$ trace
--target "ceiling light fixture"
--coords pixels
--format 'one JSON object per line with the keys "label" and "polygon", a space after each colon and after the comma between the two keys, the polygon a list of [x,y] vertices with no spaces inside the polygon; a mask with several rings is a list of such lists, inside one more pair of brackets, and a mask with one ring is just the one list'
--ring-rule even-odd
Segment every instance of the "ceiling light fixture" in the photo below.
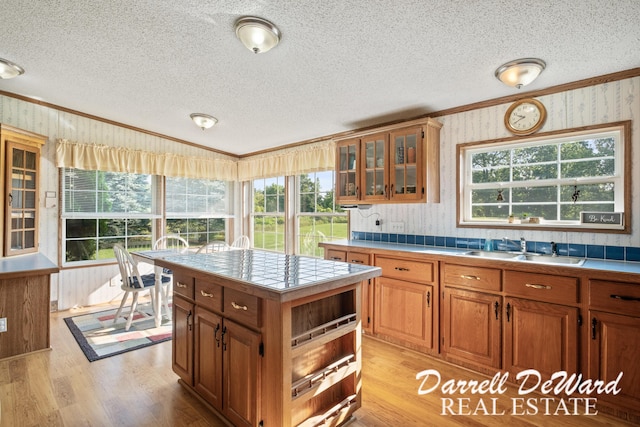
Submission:
{"label": "ceiling light fixture", "polygon": [[236,21],[235,26],[236,35],[247,48],[257,54],[266,52],[276,46],[279,42],[281,38],[281,34],[278,28],[270,22],[260,18],[254,17],[242,17]]}
{"label": "ceiling light fixture", "polygon": [[24,73],[26,71],[22,67],[12,62],[5,59],[0,58],[0,79],[10,79],[18,76]]}
{"label": "ceiling light fixture", "polygon": [[214,117],[206,114],[198,113],[193,113],[189,115],[194,122],[194,123],[203,130],[208,129],[215,125],[219,121]]}
{"label": "ceiling light fixture", "polygon": [[517,60],[511,61],[500,66],[495,72],[495,76],[506,85],[519,89],[533,82],[544,69],[546,66],[545,62],[540,59],[534,58],[523,58]]}

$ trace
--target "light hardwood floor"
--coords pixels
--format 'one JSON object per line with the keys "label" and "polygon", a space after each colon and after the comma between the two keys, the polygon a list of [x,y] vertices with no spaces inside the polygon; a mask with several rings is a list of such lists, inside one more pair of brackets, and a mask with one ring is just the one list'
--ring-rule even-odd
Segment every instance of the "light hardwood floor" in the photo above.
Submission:
{"label": "light hardwood floor", "polygon": [[[177,383],[177,376],[171,371],[171,343],[167,342],[91,363],[87,361],[62,319],[78,313],[65,311],[51,314],[51,350],[13,359],[0,361],[0,427],[45,426],[147,426],[161,427],[186,426],[223,426],[224,424],[201,403]],[[363,406],[357,412],[351,427],[458,426],[485,426],[502,425],[525,426],[613,426],[628,425],[617,419],[601,414],[592,417],[580,416],[461,416],[441,415],[443,394],[436,392],[418,396],[419,381],[415,379],[417,373],[426,369],[435,369],[440,372],[443,382],[449,379],[487,379],[464,369],[457,368],[421,354],[365,337],[363,341]],[[510,386],[507,394],[499,396],[497,410],[510,412],[511,397],[517,397],[515,387]],[[477,404],[472,402],[470,410],[474,410]],[[95,312],[106,307],[94,308]],[[477,403],[477,396],[471,398]]]}

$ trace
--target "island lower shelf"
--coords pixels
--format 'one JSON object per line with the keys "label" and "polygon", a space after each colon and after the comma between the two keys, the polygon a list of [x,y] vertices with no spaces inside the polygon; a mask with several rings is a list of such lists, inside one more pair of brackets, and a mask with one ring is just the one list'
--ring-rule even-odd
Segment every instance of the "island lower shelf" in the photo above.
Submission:
{"label": "island lower shelf", "polygon": [[[342,278],[339,284],[324,283],[311,292],[308,288],[297,298],[280,294],[267,295],[245,283],[170,264],[174,274],[174,305],[173,371],[180,376],[182,384],[196,394],[221,416],[236,426],[337,426],[346,422],[361,405],[361,276],[357,275],[350,281]],[[364,274],[375,277],[380,271],[373,269]]]}

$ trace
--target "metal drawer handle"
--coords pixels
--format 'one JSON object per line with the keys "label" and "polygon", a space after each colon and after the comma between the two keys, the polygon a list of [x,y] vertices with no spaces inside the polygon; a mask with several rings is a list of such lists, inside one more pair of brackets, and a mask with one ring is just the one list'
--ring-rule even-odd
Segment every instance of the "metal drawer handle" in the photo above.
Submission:
{"label": "metal drawer handle", "polygon": [[248,309],[248,307],[246,305],[242,306],[237,304],[236,302],[232,301],[231,304],[234,309],[238,310],[242,310],[247,311]]}
{"label": "metal drawer handle", "polygon": [[640,298],[636,297],[620,295],[617,295],[613,294],[609,296],[614,299],[617,299],[625,301],[640,301]]}
{"label": "metal drawer handle", "polygon": [[176,287],[181,288],[187,288],[187,285],[182,283],[178,281],[177,283],[176,281]]}
{"label": "metal drawer handle", "polygon": [[205,297],[213,298],[215,296],[212,293],[208,293],[203,290],[201,290],[201,295]]}
{"label": "metal drawer handle", "polygon": [[364,262],[360,260],[353,259],[352,261],[351,259],[351,263],[365,264],[364,263]]}
{"label": "metal drawer handle", "polygon": [[461,275],[460,277],[464,279],[475,280],[480,280],[480,278],[479,276],[469,275]]}
{"label": "metal drawer handle", "polygon": [[526,283],[525,286],[530,288],[537,289],[551,290],[552,288],[553,287],[549,285],[537,284],[532,284]]}
{"label": "metal drawer handle", "polygon": [[410,269],[409,268],[399,267],[395,267],[395,270],[400,271],[410,271]]}
{"label": "metal drawer handle", "polygon": [[329,259],[334,260],[341,261],[341,259],[343,258],[339,257],[335,256],[337,257],[332,257]]}

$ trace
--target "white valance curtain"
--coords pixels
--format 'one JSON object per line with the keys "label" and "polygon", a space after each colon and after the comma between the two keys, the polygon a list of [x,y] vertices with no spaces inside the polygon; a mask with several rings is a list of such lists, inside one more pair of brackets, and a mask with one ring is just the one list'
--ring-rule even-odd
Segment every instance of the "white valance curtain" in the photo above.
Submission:
{"label": "white valance curtain", "polygon": [[121,172],[201,179],[210,179],[232,181],[237,180],[237,161],[230,159],[186,156],[169,153],[157,153],[127,148],[93,144],[85,144],[58,138],[56,149],[56,167],[67,167],[88,170],[100,170],[114,172]]}
{"label": "white valance curtain", "polygon": [[328,170],[333,170],[335,167],[335,142],[331,140],[307,144],[296,147],[260,154],[238,160],[238,180],[242,181],[279,176],[299,175],[305,173]]}

